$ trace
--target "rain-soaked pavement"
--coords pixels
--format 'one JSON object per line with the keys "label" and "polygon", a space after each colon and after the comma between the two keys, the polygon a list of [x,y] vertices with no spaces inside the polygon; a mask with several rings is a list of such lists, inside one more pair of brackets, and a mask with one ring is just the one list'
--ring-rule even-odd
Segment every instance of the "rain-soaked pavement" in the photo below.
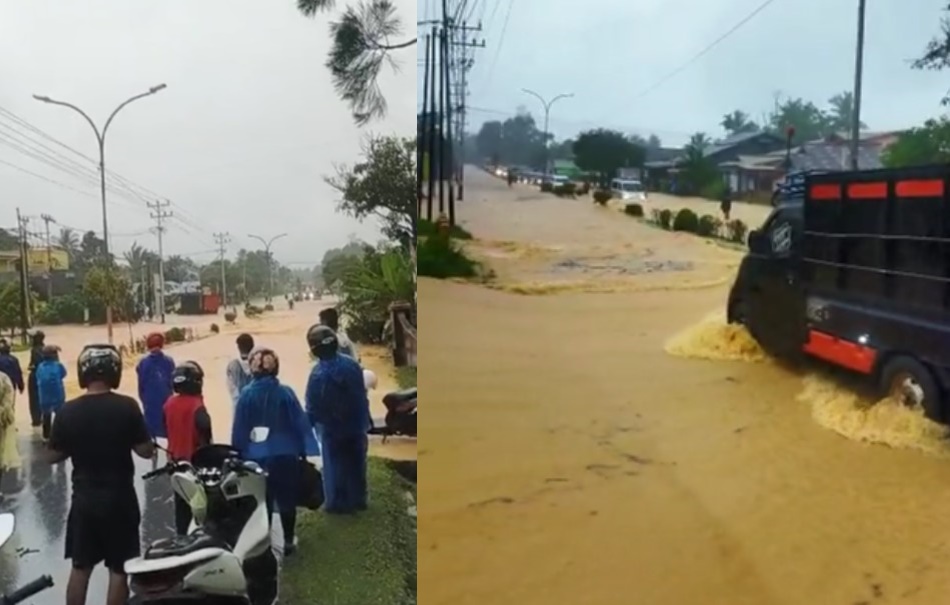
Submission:
{"label": "rain-soaked pavement", "polygon": [[[38,456],[42,443],[38,440],[23,437],[20,441],[20,451],[24,464],[17,475],[7,474],[0,482],[0,489],[5,495],[0,511],[15,513],[16,529],[14,536],[0,550],[0,591],[8,592],[46,573],[53,577],[56,586],[35,596],[28,603],[32,605],[58,605],[62,603],[70,565],[64,557],[65,528],[71,494],[71,466],[69,462],[53,465],[43,462]],[[143,545],[174,533],[170,481],[164,477],[144,482],[139,477],[153,468],[150,461],[136,459],[137,472],[136,485],[142,512],[141,536]],[[107,572],[100,566],[93,575],[87,602],[92,604],[105,602]],[[158,464],[164,464],[164,458],[160,458]]]}

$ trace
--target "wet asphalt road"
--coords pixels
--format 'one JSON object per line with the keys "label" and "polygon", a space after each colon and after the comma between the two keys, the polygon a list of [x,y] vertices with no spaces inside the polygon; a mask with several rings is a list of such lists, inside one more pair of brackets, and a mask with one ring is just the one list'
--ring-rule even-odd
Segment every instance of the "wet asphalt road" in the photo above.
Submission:
{"label": "wet asphalt road", "polygon": [[[64,557],[65,528],[71,494],[70,476],[71,466],[69,462],[53,466],[39,460],[37,454],[43,444],[28,437],[20,439],[20,452],[24,463],[18,473],[7,473],[0,480],[0,490],[5,495],[0,512],[13,512],[17,518],[15,535],[0,550],[0,591],[8,592],[44,574],[50,574],[56,585],[26,602],[30,605],[61,605],[64,601],[64,592],[71,564]],[[141,481],[140,476],[153,468],[151,462],[137,459],[137,487],[142,513],[141,535],[143,544],[171,535],[174,531],[171,487],[169,479],[164,477],[146,482]],[[107,572],[100,566],[93,575],[87,602],[91,605],[105,602]],[[157,463],[165,464],[162,456]]]}

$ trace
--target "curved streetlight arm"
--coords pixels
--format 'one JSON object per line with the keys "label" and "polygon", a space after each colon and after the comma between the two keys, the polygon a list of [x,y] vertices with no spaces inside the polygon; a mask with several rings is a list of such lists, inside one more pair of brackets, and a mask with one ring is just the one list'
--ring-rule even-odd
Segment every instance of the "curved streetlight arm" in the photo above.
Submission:
{"label": "curved streetlight arm", "polygon": [[248,237],[255,239],[261,242],[265,246],[265,251],[269,252],[270,247],[273,242],[280,238],[284,237],[288,235],[288,233],[283,233],[277,235],[273,237],[269,240],[265,240],[262,236],[252,234],[248,234]]}
{"label": "curved streetlight arm", "polygon": [[102,132],[102,140],[105,141],[105,136],[112,121],[120,110],[131,103],[137,100],[154,94],[166,88],[166,84],[161,84],[151,88],[146,92],[134,96],[121,103],[110,115],[105,122]]}
{"label": "curved streetlight arm", "polygon": [[548,104],[548,109],[557,101],[561,99],[570,98],[574,96],[574,93],[565,93],[555,96]]}
{"label": "curved streetlight arm", "polygon": [[89,124],[93,129],[97,138],[97,140],[101,146],[103,139],[103,135],[99,130],[94,121],[81,109],[73,104],[52,99],[50,97],[37,95],[33,94],[33,98],[37,100],[45,103],[63,106],[72,109],[81,115]]}

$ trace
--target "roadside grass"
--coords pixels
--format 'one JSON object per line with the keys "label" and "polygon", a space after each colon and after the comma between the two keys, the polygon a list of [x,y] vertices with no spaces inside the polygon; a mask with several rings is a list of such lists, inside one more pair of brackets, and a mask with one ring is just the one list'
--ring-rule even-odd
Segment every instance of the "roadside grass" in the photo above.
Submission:
{"label": "roadside grass", "polygon": [[405,389],[411,388],[417,386],[417,367],[413,366],[403,366],[395,369],[395,376],[399,389]]}
{"label": "roadside grass", "polygon": [[371,457],[368,462],[368,477],[370,505],[367,511],[354,516],[329,516],[320,511],[302,513],[298,522],[299,548],[297,554],[286,562],[282,575],[281,603],[288,605],[409,605],[416,604],[416,521],[407,514],[408,503],[405,492],[415,492],[415,487],[396,474],[386,460]]}

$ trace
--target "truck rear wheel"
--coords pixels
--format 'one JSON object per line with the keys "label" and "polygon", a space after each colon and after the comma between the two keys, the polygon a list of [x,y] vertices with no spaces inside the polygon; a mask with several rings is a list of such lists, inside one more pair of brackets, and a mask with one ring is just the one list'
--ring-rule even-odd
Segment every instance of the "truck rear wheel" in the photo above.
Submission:
{"label": "truck rear wheel", "polygon": [[924,364],[909,356],[898,356],[886,361],[880,376],[880,391],[883,396],[891,398],[912,409],[922,410],[926,417],[937,422],[943,422],[944,416],[941,398],[941,392],[937,382],[932,373]]}

